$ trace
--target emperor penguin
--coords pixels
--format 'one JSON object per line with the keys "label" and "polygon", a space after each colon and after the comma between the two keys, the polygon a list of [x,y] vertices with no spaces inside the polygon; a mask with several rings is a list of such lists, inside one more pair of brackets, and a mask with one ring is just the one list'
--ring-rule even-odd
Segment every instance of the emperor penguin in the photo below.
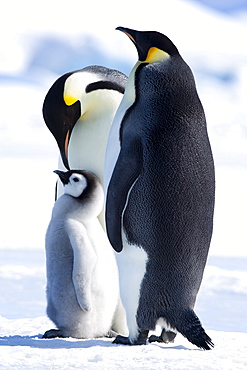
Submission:
{"label": "emperor penguin", "polygon": [[[195,302],[202,279],[212,235],[215,191],[214,163],[208,136],[204,111],[198,95],[192,71],[182,58],[177,48],[169,38],[159,32],[151,31],[138,31],[121,27],[116,28],[124,32],[136,46],[139,58],[129,76],[124,96],[114,119],[108,141],[105,169],[107,195],[106,202],[106,226],[109,239],[115,251],[119,252],[118,262],[119,266],[121,298],[126,311],[129,337],[118,336],[114,343],[129,344],[146,344],[150,329],[154,330],[157,324],[163,329],[158,340],[170,342],[178,331],[192,343],[200,348],[207,350],[213,348],[213,343],[203,328],[199,319],[194,311]],[[113,143],[116,149],[111,150]]]}
{"label": "emperor penguin", "polygon": [[[44,100],[43,107],[43,115],[45,123],[55,138],[59,148],[60,154],[58,166],[60,170],[79,169],[83,169],[95,173],[103,185],[104,162],[106,146],[110,128],[113,118],[124,93],[127,77],[121,72],[101,66],[89,66],[82,69],[67,73],[57,79],[49,90]],[[63,194],[63,186],[59,180],[57,184],[56,198]],[[104,211],[100,215],[101,224],[104,225]]]}
{"label": "emperor penguin", "polygon": [[66,172],[57,170],[56,172],[64,185],[64,193],[55,203],[46,235],[46,259],[47,281],[47,315],[58,328],[49,330],[42,336],[46,338],[61,337],[90,338],[99,337],[121,333],[128,334],[125,313],[120,299],[118,270],[114,252],[97,217],[101,210],[104,200],[103,189],[97,177],[88,171],[78,170],[70,170]]}

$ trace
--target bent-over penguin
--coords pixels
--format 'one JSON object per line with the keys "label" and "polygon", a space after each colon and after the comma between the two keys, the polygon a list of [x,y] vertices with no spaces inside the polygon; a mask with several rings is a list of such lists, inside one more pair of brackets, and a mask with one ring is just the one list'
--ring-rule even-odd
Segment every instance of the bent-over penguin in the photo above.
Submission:
{"label": "bent-over penguin", "polygon": [[66,172],[56,171],[64,185],[64,194],[55,203],[46,235],[46,259],[47,281],[47,315],[58,328],[49,330],[44,334],[43,338],[64,337],[89,338],[107,336],[109,332],[128,333],[125,314],[119,295],[119,282],[117,265],[113,250],[102,227],[97,218],[102,208],[104,200],[103,189],[97,177],[88,171],[72,170]]}
{"label": "bent-over penguin", "polygon": [[[77,169],[92,171],[100,180],[103,185],[104,160],[107,141],[111,124],[116,111],[124,93],[127,77],[121,72],[101,66],[89,66],[79,70],[67,73],[57,79],[49,90],[44,100],[43,107],[43,115],[45,123],[55,138],[57,142],[60,152],[59,162],[58,166],[60,170]],[[56,198],[63,194],[63,187],[60,180],[57,185],[57,193]],[[99,217],[103,226],[104,224],[102,212]]]}
{"label": "bent-over penguin", "polygon": [[[164,329],[158,340],[171,341],[178,331],[195,345],[204,349],[210,349],[214,344],[205,332],[194,310],[195,301],[201,282],[212,235],[215,189],[214,164],[207,132],[205,114],[197,92],[192,71],[182,58],[176,47],[169,38],[159,32],[140,31],[119,27],[117,29],[128,35],[137,48],[139,59],[130,73],[124,96],[114,119],[108,142],[105,167],[106,171],[105,185],[107,189],[106,212],[106,226],[109,239],[114,249],[120,253],[118,259],[119,265],[121,297],[126,310],[129,333],[129,338],[118,336],[114,343],[133,344],[145,344],[150,330],[154,330],[157,323]],[[119,144],[114,156],[110,149],[117,140]]]}

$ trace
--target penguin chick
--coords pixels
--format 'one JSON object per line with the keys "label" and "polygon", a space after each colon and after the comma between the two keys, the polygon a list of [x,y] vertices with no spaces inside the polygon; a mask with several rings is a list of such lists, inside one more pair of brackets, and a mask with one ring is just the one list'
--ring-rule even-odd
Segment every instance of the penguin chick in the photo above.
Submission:
{"label": "penguin chick", "polygon": [[47,315],[54,323],[58,329],[49,330],[44,334],[43,338],[63,337],[90,338],[106,336],[112,331],[119,333],[127,333],[125,314],[119,295],[119,284],[118,271],[114,253],[109,243],[106,235],[97,218],[102,208],[104,199],[103,190],[98,178],[93,174],[87,171],[77,170],[64,171],[53,171],[58,174],[64,186],[64,194],[55,203],[46,235],[46,240],[47,298]]}
{"label": "penguin chick", "polygon": [[[174,339],[176,332],[179,332],[195,345],[207,350],[214,346],[211,339],[205,332],[194,310],[195,301],[200,286],[212,236],[215,190],[214,164],[207,132],[205,114],[197,92],[192,72],[179,53],[177,48],[168,37],[158,32],[140,31],[119,27],[117,29],[124,32],[136,46],[139,59],[130,73],[124,95],[114,119],[108,140],[105,169],[105,186],[107,190],[106,209],[106,226],[109,239],[113,247],[120,254],[117,258],[119,266],[121,298],[126,311],[129,334],[128,338],[118,336],[114,343],[129,344],[145,344],[150,330],[154,330],[157,324],[161,326],[162,332],[158,340],[168,342]],[[111,151],[112,145],[117,142],[115,149]]]}
{"label": "penguin chick", "polygon": [[[100,180],[103,185],[104,160],[107,141],[111,124],[116,111],[122,98],[127,80],[127,77],[121,72],[101,66],[89,66],[80,70],[67,73],[57,79],[49,90],[44,100],[43,107],[43,115],[45,123],[55,138],[59,148],[60,152],[58,167],[62,170],[76,169],[87,170],[94,173]],[[63,194],[63,187],[60,180],[57,185],[56,198]],[[104,226],[104,211],[100,215],[100,221]]]}

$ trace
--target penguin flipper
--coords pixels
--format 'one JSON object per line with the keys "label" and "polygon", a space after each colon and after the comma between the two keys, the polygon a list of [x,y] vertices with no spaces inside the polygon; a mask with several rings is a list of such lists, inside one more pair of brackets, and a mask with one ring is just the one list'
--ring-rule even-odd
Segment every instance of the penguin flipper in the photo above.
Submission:
{"label": "penguin flipper", "polygon": [[121,252],[123,248],[122,239],[122,217],[128,198],[129,192],[135,182],[139,177],[142,166],[142,148],[140,140],[136,140],[129,143],[129,147],[124,150],[122,148],[118,158],[107,190],[106,207],[106,227],[109,240],[116,252]]}
{"label": "penguin flipper", "polygon": [[68,234],[73,251],[74,256],[73,263],[72,279],[78,303],[82,310],[86,312],[92,310],[91,284],[92,274],[96,261],[96,255],[93,247],[87,235],[86,229],[82,223],[73,220],[70,220],[67,225],[69,230]]}

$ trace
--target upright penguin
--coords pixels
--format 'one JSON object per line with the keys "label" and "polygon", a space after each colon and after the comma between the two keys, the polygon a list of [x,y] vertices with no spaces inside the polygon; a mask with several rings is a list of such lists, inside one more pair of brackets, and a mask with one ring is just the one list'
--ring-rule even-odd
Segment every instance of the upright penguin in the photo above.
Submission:
{"label": "upright penguin", "polygon": [[[79,70],[67,73],[56,80],[49,90],[44,100],[43,109],[43,113],[44,121],[56,140],[60,151],[59,166],[60,170],[79,169],[84,169],[95,173],[103,185],[104,160],[107,141],[111,124],[116,111],[123,95],[127,79],[125,75],[119,71],[100,66],[90,66]],[[63,187],[60,181],[57,190],[57,196],[63,195]],[[103,225],[103,215],[101,213],[101,221]]]}
{"label": "upright penguin", "polygon": [[47,315],[54,322],[58,329],[49,330],[44,334],[43,338],[64,337],[87,338],[107,336],[110,331],[128,334],[125,315],[119,294],[119,282],[117,265],[113,251],[105,233],[102,228],[97,218],[104,201],[103,189],[97,177],[88,171],[71,170],[67,172],[56,171],[64,185],[65,193],[56,201],[52,213],[52,217],[47,230],[46,237],[47,300]]}
{"label": "upright penguin", "polygon": [[[120,288],[123,304],[126,310],[129,338],[118,336],[114,343],[131,344],[145,344],[150,330],[154,330],[157,323],[163,328],[160,340],[169,341],[179,332],[198,347],[205,349],[213,348],[213,343],[202,327],[200,322],[193,309],[202,278],[212,234],[215,191],[214,164],[207,132],[205,114],[197,93],[193,74],[170,39],[158,32],[143,32],[121,27],[116,28],[126,33],[136,46],[139,57],[129,76],[124,96],[114,119],[108,141],[105,169],[105,182],[107,190],[106,209],[106,224],[109,240],[116,251],[120,253],[118,258],[120,278]],[[115,141],[115,153],[110,150]]]}

